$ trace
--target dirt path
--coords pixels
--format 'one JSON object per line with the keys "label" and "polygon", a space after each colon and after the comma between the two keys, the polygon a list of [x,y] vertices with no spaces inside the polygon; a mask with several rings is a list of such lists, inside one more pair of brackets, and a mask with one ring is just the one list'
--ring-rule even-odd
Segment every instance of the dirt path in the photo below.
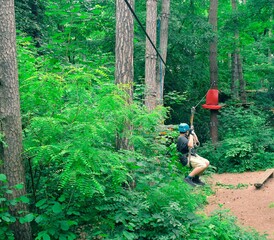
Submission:
{"label": "dirt path", "polygon": [[230,209],[231,213],[238,218],[238,221],[243,225],[247,227],[252,227],[261,233],[265,233],[269,235],[269,240],[274,240],[274,178],[269,178],[265,184],[261,189],[257,189],[253,186],[257,179],[259,179],[263,172],[247,172],[249,173],[233,174],[215,174],[207,181],[210,181],[216,193],[208,198],[209,203],[205,210],[208,215],[215,209],[219,209],[219,204],[222,204],[224,209]]}

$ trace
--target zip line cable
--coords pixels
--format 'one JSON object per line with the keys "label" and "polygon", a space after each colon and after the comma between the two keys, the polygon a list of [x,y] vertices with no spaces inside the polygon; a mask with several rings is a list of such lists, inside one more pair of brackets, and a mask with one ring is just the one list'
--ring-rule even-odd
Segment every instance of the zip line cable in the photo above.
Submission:
{"label": "zip line cable", "polygon": [[[129,3],[128,0],[124,0],[124,1],[133,15],[134,17],[137,21],[139,25],[145,34],[151,44],[155,50],[157,54],[161,60],[162,62],[165,66],[171,73],[172,74],[173,74],[172,72],[166,64],[166,63],[163,59],[160,53],[157,49],[155,45],[152,41],[150,37],[146,31],[144,27],[138,17],[133,9]],[[206,93],[196,105],[194,108],[195,110],[196,108],[202,101],[206,96],[208,94]],[[215,84],[215,80],[213,83],[212,81],[210,88]]]}
{"label": "zip line cable", "polygon": [[[206,96],[208,94],[206,93],[201,99],[198,103],[198,105],[197,103],[195,107],[194,105],[194,109],[196,109],[196,108],[202,101]],[[211,89],[212,86],[215,85],[215,81],[214,80],[211,84],[209,89]]]}
{"label": "zip line cable", "polygon": [[161,55],[152,41],[150,37],[147,33],[144,27],[140,21],[136,14],[129,3],[128,0],[124,0],[124,1],[127,5],[133,15],[142,29],[149,41],[155,50],[157,54],[165,66],[168,68],[166,64]]}

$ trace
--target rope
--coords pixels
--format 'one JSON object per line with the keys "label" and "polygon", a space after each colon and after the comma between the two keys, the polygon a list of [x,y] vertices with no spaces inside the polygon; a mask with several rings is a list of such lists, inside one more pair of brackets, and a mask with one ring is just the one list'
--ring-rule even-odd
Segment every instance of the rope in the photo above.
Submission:
{"label": "rope", "polygon": [[[166,63],[163,59],[160,53],[157,49],[153,42],[152,41],[150,37],[147,33],[144,27],[138,17],[129,3],[128,0],[124,0],[124,1],[127,5],[129,9],[137,21],[143,31],[151,44],[155,50],[157,54],[161,60],[162,62],[170,72],[172,74],[173,74],[171,70],[166,64]],[[207,92],[196,105],[195,107],[194,105],[194,109],[196,109],[196,108],[203,100],[206,96]],[[215,82],[214,80],[211,84],[210,88],[209,89],[215,84]],[[161,69],[161,65],[160,63],[160,67]]]}
{"label": "rope", "polygon": [[168,68],[166,64],[161,55],[152,41],[150,37],[147,33],[144,27],[140,21],[136,14],[129,3],[128,0],[124,0],[131,12],[135,18],[145,34],[151,44],[155,50],[157,54],[165,66]]}
{"label": "rope", "polygon": [[[207,93],[206,93],[197,104],[193,107],[194,109],[195,110],[198,105],[202,102],[205,97],[206,97]],[[214,84],[215,86],[215,81],[213,81],[210,86],[209,89],[211,89]]]}

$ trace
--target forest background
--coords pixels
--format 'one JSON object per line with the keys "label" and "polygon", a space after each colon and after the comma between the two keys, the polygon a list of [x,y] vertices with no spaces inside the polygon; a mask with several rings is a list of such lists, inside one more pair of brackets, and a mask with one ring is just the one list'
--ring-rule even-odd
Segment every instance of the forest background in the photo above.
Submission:
{"label": "forest background", "polygon": [[[26,194],[15,198],[6,197],[25,187],[20,183],[14,186],[9,186],[9,175],[0,174],[0,223],[0,239],[18,239],[23,230],[28,232],[28,239],[206,239],[267,239],[255,231],[247,230],[238,225],[235,218],[222,209],[211,216],[202,213],[208,195],[212,193],[210,186],[192,190],[182,180],[189,170],[180,165],[176,151],[177,131],[168,130],[162,136],[163,124],[174,125],[189,121],[191,107],[197,104],[210,87],[209,56],[209,45],[215,35],[208,21],[210,1],[171,0],[170,11],[167,61],[168,69],[165,76],[163,105],[149,111],[144,104],[145,92],[145,36],[137,22],[134,29],[134,81],[133,104],[127,104],[127,93],[115,84],[115,1],[76,0],[72,1],[53,1],[15,0],[17,39],[17,55],[23,135],[23,157],[26,179]],[[224,106],[219,112],[219,138],[217,144],[212,144],[210,137],[210,111],[203,109],[200,104],[196,107],[195,130],[201,141],[199,153],[210,160],[211,166],[207,174],[214,172],[237,172],[263,170],[274,166],[273,143],[273,98],[274,94],[273,39],[273,2],[269,0],[258,0],[240,1],[236,10],[232,8],[230,1],[219,0],[218,17],[218,77],[219,100]],[[231,82],[233,70],[232,55],[236,48],[241,54],[246,97],[245,103],[241,99],[240,84],[232,93]],[[144,25],[146,17],[146,1],[135,1],[135,11]],[[124,133],[133,149],[117,149],[117,137]],[[13,212],[8,210],[21,204],[27,205],[30,210]],[[1,147],[6,148],[5,136],[1,131],[0,136]],[[125,124],[130,123],[130,132],[124,132]],[[235,46],[235,28],[240,33]],[[19,223],[17,228],[12,227],[15,222]]]}

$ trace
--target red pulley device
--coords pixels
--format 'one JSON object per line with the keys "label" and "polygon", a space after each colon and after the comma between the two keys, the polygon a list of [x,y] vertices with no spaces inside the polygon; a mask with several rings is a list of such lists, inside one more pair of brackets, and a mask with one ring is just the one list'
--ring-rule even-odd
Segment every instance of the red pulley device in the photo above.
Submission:
{"label": "red pulley device", "polygon": [[218,110],[223,106],[218,105],[218,93],[219,93],[217,89],[209,89],[206,95],[206,104],[203,104],[202,107],[206,109],[214,110]]}

